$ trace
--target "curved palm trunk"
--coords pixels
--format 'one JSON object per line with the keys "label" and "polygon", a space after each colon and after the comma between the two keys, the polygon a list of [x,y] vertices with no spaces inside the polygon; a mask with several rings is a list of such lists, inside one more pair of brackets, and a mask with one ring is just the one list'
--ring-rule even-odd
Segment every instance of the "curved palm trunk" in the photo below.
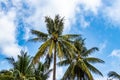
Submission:
{"label": "curved palm trunk", "polygon": [[53,70],[53,80],[56,80],[56,43],[55,46],[54,55],[54,59]]}

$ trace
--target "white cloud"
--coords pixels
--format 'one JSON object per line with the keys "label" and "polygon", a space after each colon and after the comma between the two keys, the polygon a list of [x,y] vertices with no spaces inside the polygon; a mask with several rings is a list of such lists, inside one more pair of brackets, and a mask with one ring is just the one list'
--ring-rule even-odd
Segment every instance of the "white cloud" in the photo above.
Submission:
{"label": "white cloud", "polygon": [[29,39],[30,29],[27,27],[23,28],[25,29],[25,33],[24,38],[26,41]]}
{"label": "white cloud", "polygon": [[120,59],[120,49],[114,49],[110,55],[111,56],[119,57]]}
{"label": "white cloud", "polygon": [[107,41],[103,41],[105,42],[99,44],[99,49],[100,51],[98,52],[102,53],[104,49],[105,49],[107,45]]}
{"label": "white cloud", "polygon": [[[63,17],[65,17],[65,27],[64,32],[66,32],[66,33],[70,31],[68,30],[70,30],[72,26],[71,25],[75,23],[77,18],[79,19],[79,22],[84,22],[82,23],[81,23],[84,28],[87,28],[85,27],[89,26],[89,22],[87,22],[84,18],[84,14],[89,12],[90,11],[95,15],[97,15],[98,10],[102,5],[102,1],[100,0],[90,0],[92,1],[88,0],[58,0],[60,1],[56,0],[50,0],[48,1],[44,0],[46,1],[40,0],[41,1],[37,0],[27,0],[27,1],[31,7],[34,7],[34,11],[35,10],[32,16],[28,18],[27,17],[27,22],[29,23],[33,23],[31,24],[35,27],[33,28],[39,28],[39,29],[44,31],[45,29],[44,18],[45,16],[49,16],[54,17],[55,14],[59,14]],[[78,13],[82,14],[82,18],[83,16],[82,20],[81,17],[76,17],[76,14]],[[83,5],[83,8],[80,7],[80,5]],[[85,11],[85,13],[82,12]]]}
{"label": "white cloud", "polygon": [[80,21],[81,26],[82,28],[86,28],[90,26],[90,22],[88,22],[83,18],[85,17],[81,16]]}
{"label": "white cloud", "polygon": [[2,52],[3,53],[8,56],[14,56],[15,57],[18,53],[19,55],[19,51],[20,47],[17,43],[16,38],[16,27],[14,23],[14,21],[16,14],[14,10],[15,9],[11,9],[10,11],[6,13],[2,12],[0,12],[0,48]]}
{"label": "white cloud", "polygon": [[96,16],[98,13],[99,8],[101,8],[103,4],[102,1],[103,0],[79,0],[79,2],[83,5],[85,6],[83,6],[85,11],[92,11]]}
{"label": "white cloud", "polygon": [[104,12],[105,18],[107,18],[109,22],[110,20],[110,23],[120,25],[120,0],[115,0],[113,1],[111,6],[105,6]]}

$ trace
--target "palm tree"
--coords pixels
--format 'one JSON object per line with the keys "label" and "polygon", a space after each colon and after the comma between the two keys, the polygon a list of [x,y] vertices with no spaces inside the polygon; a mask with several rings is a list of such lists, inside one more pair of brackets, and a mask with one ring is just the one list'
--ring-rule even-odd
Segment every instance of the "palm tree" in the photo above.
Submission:
{"label": "palm tree", "polygon": [[110,71],[108,74],[108,77],[113,79],[110,80],[114,79],[116,79],[120,80],[120,74],[119,74],[114,71]]}
{"label": "palm tree", "polygon": [[12,71],[6,70],[1,70],[0,73],[0,80],[13,80],[14,79]]}
{"label": "palm tree", "polygon": [[58,16],[57,14],[54,19],[52,19],[49,17],[45,17],[46,26],[47,30],[48,33],[44,33],[40,31],[35,30],[31,30],[32,35],[33,34],[37,36],[29,41],[34,41],[34,42],[38,41],[42,41],[44,42],[40,47],[38,51],[33,59],[33,62],[36,63],[38,62],[38,59],[44,55],[48,54],[49,57],[52,58],[52,54],[54,59],[53,70],[53,80],[56,80],[56,56],[58,56],[58,58],[62,58],[69,55],[69,57],[73,57],[72,56],[73,49],[75,49],[73,45],[71,43],[70,44],[68,40],[78,37],[80,35],[76,35],[70,34],[62,35],[63,30],[64,26],[63,19],[64,21],[64,18],[60,18],[59,14]]}
{"label": "palm tree", "polygon": [[15,78],[18,79],[23,79],[31,77],[29,76],[33,74],[32,64],[31,63],[32,59],[28,54],[27,56],[27,52],[21,51],[21,53],[20,51],[21,55],[18,55],[18,59],[16,62],[15,59],[12,57],[5,58],[9,61],[8,62],[13,66],[13,73]]}
{"label": "palm tree", "polygon": [[91,73],[92,72],[100,75],[103,76],[102,73],[91,64],[89,63],[104,63],[104,61],[98,58],[90,57],[89,56],[91,53],[99,49],[95,47],[94,47],[90,49],[87,49],[84,44],[84,39],[83,41],[80,37],[78,40],[77,38],[74,42],[74,45],[78,51],[74,53],[76,54],[75,55],[72,59],[68,59],[68,58],[58,63],[59,66],[68,65],[69,65],[62,79],[63,80],[69,80],[73,79],[72,80],[77,78],[77,80],[93,80],[93,77]]}
{"label": "palm tree", "polygon": [[35,68],[34,72],[34,76],[36,80],[47,80],[47,77],[48,79],[50,72],[53,70],[51,69],[49,70],[46,65],[41,63],[40,61]]}

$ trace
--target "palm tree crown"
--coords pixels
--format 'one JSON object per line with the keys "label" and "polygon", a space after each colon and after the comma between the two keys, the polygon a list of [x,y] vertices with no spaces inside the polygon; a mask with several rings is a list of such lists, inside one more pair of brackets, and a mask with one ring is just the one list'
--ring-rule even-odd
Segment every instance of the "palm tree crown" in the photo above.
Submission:
{"label": "palm tree crown", "polygon": [[94,47],[90,49],[87,49],[84,44],[84,39],[83,41],[80,37],[78,40],[77,38],[74,42],[74,46],[76,47],[77,51],[76,53],[75,51],[75,55],[72,59],[68,59],[68,58],[58,63],[58,65],[69,65],[67,70],[64,75],[62,79],[65,80],[71,80],[71,79],[73,80],[77,78],[79,80],[93,80],[93,77],[91,73],[92,72],[100,75],[103,76],[101,72],[92,65],[89,63],[104,63],[104,61],[98,58],[90,57],[89,56],[91,53],[99,49],[95,47]]}
{"label": "palm tree crown", "polygon": [[22,54],[18,55],[18,59],[16,62],[15,59],[12,57],[5,58],[10,62],[8,63],[12,64],[13,68],[13,74],[16,78],[17,80],[19,76],[20,80],[21,79],[29,78],[31,74],[32,75],[33,74],[31,61],[32,59],[28,54],[27,56],[27,52],[21,51],[20,53]]}
{"label": "palm tree crown", "polygon": [[[63,19],[64,21],[64,18],[60,18],[59,14],[58,16],[57,14],[54,19],[52,19],[49,17],[45,17],[45,21],[47,30],[48,33],[44,33],[40,31],[35,30],[31,30],[31,33],[37,36],[29,41],[44,41],[44,42],[40,47],[38,51],[33,59],[34,64],[35,63],[39,61],[37,60],[44,55],[50,56],[49,57],[49,58],[52,57],[52,54],[54,59],[53,72],[53,79],[55,80],[56,68],[56,56],[58,56],[58,58],[62,58],[68,56],[69,54],[69,57],[73,57],[72,56],[73,49],[77,49],[68,41],[75,38],[79,36],[79,35],[70,34],[62,35],[63,30],[64,26]],[[54,55],[53,53],[54,51]],[[48,55],[47,54],[48,52]]]}

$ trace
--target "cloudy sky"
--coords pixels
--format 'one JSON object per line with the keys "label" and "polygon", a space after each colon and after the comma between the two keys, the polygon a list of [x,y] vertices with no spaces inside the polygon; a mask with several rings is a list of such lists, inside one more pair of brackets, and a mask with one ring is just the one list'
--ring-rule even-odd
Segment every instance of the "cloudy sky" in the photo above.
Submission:
{"label": "cloudy sky", "polygon": [[[51,16],[53,19],[56,14],[60,14],[61,17],[65,17],[65,24],[64,33],[72,33],[76,34],[77,33],[82,35],[86,39],[85,43],[88,48],[95,47],[95,46],[99,48],[101,50],[100,51],[93,54],[92,56],[98,57],[104,60],[106,64],[99,64],[95,65],[104,75],[104,77],[96,76],[95,74],[95,80],[106,80],[107,74],[109,71],[113,70],[119,73],[120,71],[120,39],[120,0],[58,0],[8,0],[0,0],[0,66],[0,70],[3,69],[9,69],[11,66],[6,62],[4,58],[10,56],[14,56],[16,59],[16,55],[18,55],[20,50],[23,49],[28,50],[29,54],[34,56],[36,52],[40,44],[41,43],[31,43],[27,41],[31,36],[30,32],[29,34],[30,29],[35,29],[46,32],[46,29],[44,21],[44,17],[47,16]],[[57,75],[57,79],[59,80],[62,75],[64,71],[61,67],[57,69],[58,74]]]}

